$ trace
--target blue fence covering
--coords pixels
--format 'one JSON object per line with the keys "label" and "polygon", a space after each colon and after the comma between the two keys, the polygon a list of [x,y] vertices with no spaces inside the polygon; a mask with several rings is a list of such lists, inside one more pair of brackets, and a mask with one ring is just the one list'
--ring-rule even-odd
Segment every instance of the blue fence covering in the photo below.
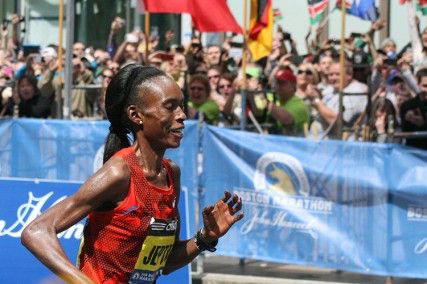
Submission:
{"label": "blue fence covering", "polygon": [[[316,142],[312,140],[279,136],[266,136],[208,126],[198,129],[196,122],[186,122],[185,136],[180,148],[168,151],[167,155],[182,168],[181,187],[188,192],[189,217],[188,222],[190,234],[197,230],[198,202],[204,205],[213,203],[227,190],[238,193],[243,197],[245,217],[219,242],[217,254],[228,256],[245,257],[278,262],[311,265],[370,274],[427,278],[427,182],[427,152],[397,145],[327,141]],[[100,122],[38,120],[0,120],[0,177],[19,177],[77,181],[81,182],[91,175],[102,163],[102,147],[107,131],[107,123]],[[203,163],[198,168],[199,148],[203,154]]]}
{"label": "blue fence covering", "polygon": [[233,228],[221,243],[218,254],[245,257],[288,263],[306,264],[370,274],[416,277],[427,277],[427,185],[427,153],[397,145],[387,145],[330,141],[315,142],[305,139],[265,136],[211,127],[206,127],[203,135],[204,171],[203,180],[205,201],[216,200],[226,189],[243,196],[245,218]]}
{"label": "blue fence covering", "polygon": [[[1,250],[0,257],[0,261],[2,268],[0,275],[0,283],[59,283],[58,278],[38,261],[32,254],[21,245],[20,236],[25,226],[29,224],[34,218],[52,206],[75,192],[81,184],[74,182],[43,181],[31,179],[8,179],[0,178],[0,246]],[[66,254],[73,263],[76,263],[78,250],[84,226],[84,220],[59,234],[58,236]],[[174,283],[191,283],[190,272],[190,267],[186,266],[172,274],[160,277],[157,283],[161,284]],[[180,200],[179,207],[182,216],[186,216],[186,207],[187,195],[184,191]],[[182,218],[181,227],[181,239],[188,239],[188,229],[186,218]]]}

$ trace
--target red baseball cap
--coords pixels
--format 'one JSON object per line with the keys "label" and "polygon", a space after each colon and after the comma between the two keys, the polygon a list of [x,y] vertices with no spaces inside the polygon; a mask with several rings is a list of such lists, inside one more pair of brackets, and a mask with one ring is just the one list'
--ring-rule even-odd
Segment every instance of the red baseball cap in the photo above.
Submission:
{"label": "red baseball cap", "polygon": [[287,69],[282,69],[277,72],[275,78],[279,81],[292,81],[290,82],[296,83],[296,77],[291,70]]}

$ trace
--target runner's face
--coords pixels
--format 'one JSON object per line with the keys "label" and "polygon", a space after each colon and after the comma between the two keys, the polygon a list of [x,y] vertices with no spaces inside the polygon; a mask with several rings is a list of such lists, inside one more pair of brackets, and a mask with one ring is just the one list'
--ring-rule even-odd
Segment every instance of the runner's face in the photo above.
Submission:
{"label": "runner's face", "polygon": [[157,78],[154,83],[147,88],[141,91],[143,106],[143,129],[144,135],[149,142],[156,147],[162,150],[169,148],[174,148],[178,147],[183,136],[184,122],[186,116],[183,111],[183,96],[181,91],[177,84],[169,78],[165,77]]}

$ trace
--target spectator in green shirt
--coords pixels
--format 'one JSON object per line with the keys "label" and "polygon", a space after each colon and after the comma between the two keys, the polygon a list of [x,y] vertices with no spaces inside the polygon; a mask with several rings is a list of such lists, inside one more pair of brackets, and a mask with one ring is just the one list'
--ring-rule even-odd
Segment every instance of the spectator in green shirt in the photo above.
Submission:
{"label": "spectator in green shirt", "polygon": [[189,95],[188,110],[187,119],[199,119],[200,115],[204,115],[203,116],[204,121],[210,124],[218,124],[220,112],[218,104],[210,98],[210,86],[208,78],[204,75],[195,74],[191,78],[189,84]]}
{"label": "spectator in green shirt", "polygon": [[310,116],[309,111],[303,100],[295,95],[296,89],[296,77],[290,69],[280,69],[275,76],[276,82],[276,93],[277,101],[268,103],[268,112],[276,121],[275,125],[278,133],[294,136],[304,136],[304,125],[308,125]]}

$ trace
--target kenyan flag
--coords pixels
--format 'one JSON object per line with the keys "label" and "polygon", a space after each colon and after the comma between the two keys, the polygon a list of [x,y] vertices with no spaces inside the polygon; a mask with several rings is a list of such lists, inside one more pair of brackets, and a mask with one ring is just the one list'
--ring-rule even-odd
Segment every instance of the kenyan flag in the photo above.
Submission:
{"label": "kenyan flag", "polygon": [[278,21],[283,19],[283,15],[279,8],[274,8],[273,11],[273,15],[274,21]]}
{"label": "kenyan flag", "polygon": [[[427,15],[427,0],[418,0],[416,4],[417,10],[418,11],[420,11],[423,15]],[[402,5],[407,3],[409,1],[405,0],[400,0],[400,4]]]}
{"label": "kenyan flag", "polygon": [[417,10],[420,11],[421,11],[422,15],[427,15],[427,0],[419,0],[417,4]]}
{"label": "kenyan flag", "polygon": [[308,2],[308,7],[311,23],[311,25],[314,25],[318,23],[321,19],[324,13],[328,7],[329,1],[330,0],[307,0]]}

